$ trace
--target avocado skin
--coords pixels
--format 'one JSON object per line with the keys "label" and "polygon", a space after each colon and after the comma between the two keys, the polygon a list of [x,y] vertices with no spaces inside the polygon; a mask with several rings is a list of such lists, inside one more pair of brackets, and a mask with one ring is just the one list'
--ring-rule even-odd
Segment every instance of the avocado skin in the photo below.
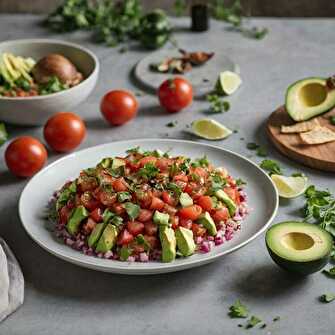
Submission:
{"label": "avocado skin", "polygon": [[303,276],[309,275],[321,270],[329,261],[329,255],[327,255],[319,259],[313,261],[303,262],[295,262],[284,259],[280,257],[273,252],[268,245],[267,243],[266,245],[269,253],[274,262],[283,269],[289,272],[297,274]]}

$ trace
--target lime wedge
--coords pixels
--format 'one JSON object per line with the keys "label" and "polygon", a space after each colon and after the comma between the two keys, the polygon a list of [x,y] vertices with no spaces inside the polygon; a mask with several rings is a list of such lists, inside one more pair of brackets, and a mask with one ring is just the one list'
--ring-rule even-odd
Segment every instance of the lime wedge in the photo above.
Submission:
{"label": "lime wedge", "polygon": [[221,72],[217,81],[215,88],[218,94],[223,94],[230,95],[234,93],[239,87],[241,85],[242,81],[239,75],[233,72],[229,71],[223,71],[225,72]]}
{"label": "lime wedge", "polygon": [[299,196],[304,193],[307,187],[307,182],[308,182],[307,178],[303,176],[291,177],[282,176],[282,175],[273,174],[271,177],[272,180],[276,186],[278,191],[279,195],[284,198],[294,198]]}
{"label": "lime wedge", "polygon": [[202,138],[204,138],[210,140],[216,140],[223,139],[227,137],[232,134],[232,131],[220,123],[212,119],[199,119],[192,122],[192,129],[194,134]]}

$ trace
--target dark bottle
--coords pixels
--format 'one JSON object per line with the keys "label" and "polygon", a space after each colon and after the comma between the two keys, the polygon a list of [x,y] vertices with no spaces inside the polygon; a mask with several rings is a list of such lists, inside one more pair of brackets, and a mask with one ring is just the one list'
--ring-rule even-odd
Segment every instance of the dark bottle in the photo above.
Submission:
{"label": "dark bottle", "polygon": [[193,31],[200,32],[205,31],[209,29],[209,10],[208,6],[207,1],[196,0],[191,2],[191,15],[192,23],[191,30]]}

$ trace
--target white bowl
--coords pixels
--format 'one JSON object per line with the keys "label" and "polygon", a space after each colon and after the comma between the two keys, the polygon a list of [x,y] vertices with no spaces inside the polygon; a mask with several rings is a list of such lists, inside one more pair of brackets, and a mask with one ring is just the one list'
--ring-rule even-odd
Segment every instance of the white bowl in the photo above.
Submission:
{"label": "white bowl", "polygon": [[83,74],[85,79],[79,84],[73,87],[60,92],[41,96],[7,98],[9,97],[0,97],[0,120],[10,123],[20,125],[43,125],[50,116],[55,113],[61,111],[69,111],[87,98],[94,88],[97,81],[99,69],[99,62],[96,56],[92,52],[85,48],[76,44],[57,40],[47,39],[24,39],[18,40],[8,41],[0,43],[0,54],[4,52],[12,53],[18,56],[31,57],[37,60],[51,53],[58,53],[68,58]]}

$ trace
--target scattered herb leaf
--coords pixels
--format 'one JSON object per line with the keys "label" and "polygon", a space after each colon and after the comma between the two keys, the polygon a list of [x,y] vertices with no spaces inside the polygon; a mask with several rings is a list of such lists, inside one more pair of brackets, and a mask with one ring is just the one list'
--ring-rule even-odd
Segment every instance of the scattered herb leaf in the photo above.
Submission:
{"label": "scattered herb leaf", "polygon": [[255,326],[259,323],[263,321],[262,320],[255,316],[251,316],[251,318],[247,321],[246,328],[247,329],[251,328]]}
{"label": "scattered herb leaf", "polygon": [[273,322],[275,322],[280,320],[280,316],[277,316],[273,318]]}
{"label": "scattered herb leaf", "polygon": [[179,121],[172,121],[168,123],[167,122],[166,127],[170,127],[171,128],[176,126],[178,122]]}
{"label": "scattered herb leaf", "polygon": [[335,300],[335,294],[324,294],[322,295],[321,295],[319,299],[321,302],[328,303],[333,302],[331,301]]}
{"label": "scattered herb leaf", "polygon": [[253,142],[249,142],[248,144],[247,142],[247,149],[251,150],[255,150],[259,148],[259,145]]}
{"label": "scattered herb leaf", "polygon": [[263,147],[260,147],[256,149],[256,152],[257,156],[262,157],[266,157],[268,153],[267,154],[267,149]]}
{"label": "scattered herb leaf", "polygon": [[242,186],[247,184],[243,179],[239,178],[237,179],[236,180],[236,185],[238,186]]}
{"label": "scattered herb leaf", "polygon": [[282,173],[281,169],[279,165],[276,161],[268,159],[266,159],[262,161],[260,165],[261,168],[269,172],[270,176],[272,174],[277,174],[281,175]]}
{"label": "scattered herb leaf", "polygon": [[132,253],[132,249],[125,246],[122,246],[121,250],[120,248],[120,258],[122,261],[126,261]]}
{"label": "scattered herb leaf", "polygon": [[117,198],[119,202],[123,202],[127,200],[131,200],[132,197],[130,193],[128,192],[118,192],[117,194]]}
{"label": "scattered herb leaf", "polygon": [[222,99],[219,95],[215,94],[208,94],[206,97],[207,100],[210,104],[210,113],[222,113],[228,111],[230,108],[230,103],[227,101],[222,100]]}
{"label": "scattered herb leaf", "polygon": [[236,300],[234,304],[233,305],[229,307],[229,313],[228,313],[231,318],[247,318],[249,313],[249,312],[246,306],[241,303],[240,300]]}

